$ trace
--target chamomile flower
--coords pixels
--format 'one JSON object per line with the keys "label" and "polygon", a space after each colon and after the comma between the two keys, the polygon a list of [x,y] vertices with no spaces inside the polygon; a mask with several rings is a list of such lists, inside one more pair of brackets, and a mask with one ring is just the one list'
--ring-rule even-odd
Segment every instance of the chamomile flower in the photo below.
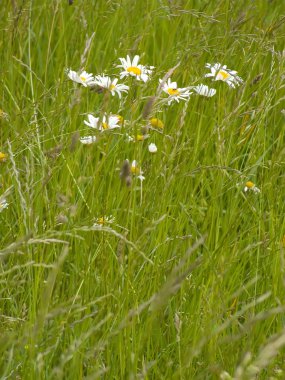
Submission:
{"label": "chamomile flower", "polygon": [[[168,100],[168,105],[169,105],[174,101],[178,102],[181,100],[185,100],[183,101],[189,100],[191,93],[188,88],[178,88],[177,86],[177,82],[171,82],[170,78],[169,77],[167,82],[163,84],[162,89],[169,97]],[[159,81],[161,83],[163,82],[160,78]]]}
{"label": "chamomile flower", "polygon": [[120,126],[122,118],[120,115],[109,115],[111,116],[104,115],[101,122],[99,117],[95,118],[92,114],[88,114],[87,117],[88,117],[88,121],[84,120],[84,123],[90,127],[94,129],[96,129],[100,131],[109,130],[117,128],[120,128]]}
{"label": "chamomile flower", "polygon": [[0,198],[0,214],[4,209],[8,208],[9,204],[5,198]]}
{"label": "chamomile flower", "polygon": [[192,87],[194,88],[192,89],[199,95],[207,97],[211,97],[215,95],[216,93],[216,89],[210,88],[206,85],[201,84],[197,86]]}
{"label": "chamomile flower", "polygon": [[129,86],[122,84],[118,84],[118,78],[113,79],[113,81],[109,76],[105,76],[103,73],[103,75],[99,75],[95,76],[94,81],[95,84],[102,88],[109,90],[113,97],[116,93],[121,99],[122,94],[120,93],[124,92],[128,92],[129,88]]}
{"label": "chamomile flower", "polygon": [[230,87],[235,88],[235,87],[240,85],[244,81],[237,75],[237,71],[232,70],[228,69],[226,65],[223,65],[219,63],[211,64],[207,63],[205,67],[210,69],[212,73],[205,74],[205,77],[211,77],[216,81],[220,80],[227,83]]}
{"label": "chamomile flower", "polygon": [[120,74],[120,79],[121,79],[127,76],[131,76],[136,78],[137,80],[141,80],[146,83],[148,79],[154,68],[153,66],[149,66],[149,67],[139,64],[138,65],[139,60],[139,56],[137,55],[136,54],[132,61],[128,55],[126,59],[124,58],[119,58],[121,65],[116,66],[122,68],[123,70]]}
{"label": "chamomile flower", "polygon": [[94,86],[94,78],[93,74],[89,73],[88,73],[85,71],[84,71],[79,74],[78,74],[70,69],[69,70],[67,73],[68,77],[73,81],[77,83],[81,84],[85,87]]}
{"label": "chamomile flower", "polygon": [[85,136],[80,138],[80,142],[85,145],[90,145],[96,142],[97,139],[96,136]]}
{"label": "chamomile flower", "polygon": [[253,182],[249,181],[247,181],[244,188],[244,192],[246,192],[250,191],[255,193],[259,193],[261,192],[259,188],[257,187],[256,186]]}
{"label": "chamomile flower", "polygon": [[96,218],[94,223],[93,226],[94,227],[102,227],[108,224],[111,224],[115,222],[115,218],[111,215],[109,216],[103,216]]}
{"label": "chamomile flower", "polygon": [[150,153],[156,153],[158,149],[157,148],[156,144],[155,143],[151,143],[150,145],[149,143],[148,149]]}

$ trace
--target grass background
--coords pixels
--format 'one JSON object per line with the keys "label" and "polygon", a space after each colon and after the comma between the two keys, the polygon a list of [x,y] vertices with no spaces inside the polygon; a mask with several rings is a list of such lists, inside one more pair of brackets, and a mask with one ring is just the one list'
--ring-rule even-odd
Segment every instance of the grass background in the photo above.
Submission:
{"label": "grass background", "polygon": [[[67,1],[14,0],[5,2],[0,10],[1,54],[0,78],[1,100],[0,108],[10,116],[0,120],[1,151],[9,155],[8,160],[0,166],[1,195],[8,191],[9,208],[0,213],[0,379],[281,379],[285,378],[284,349],[284,252],[282,241],[285,233],[284,206],[284,77],[284,28],[285,4],[278,0],[235,1],[169,0],[75,1],[70,7]],[[210,99],[193,96],[188,103],[153,109],[152,116],[161,118],[165,125],[162,134],[152,131],[149,140],[127,144],[121,132],[101,134],[97,143],[91,146],[82,146],[77,138],[90,133],[83,123],[87,113],[119,112],[129,123],[124,129],[135,135],[145,123],[141,113],[150,96],[155,93],[159,79],[179,62],[179,66],[171,76],[183,87],[203,82],[217,88],[217,95]],[[118,57],[141,55],[141,63],[156,66],[150,82],[134,86],[123,102],[76,86],[66,77],[65,68],[118,75]],[[245,84],[234,90],[223,83],[203,79],[206,62],[220,62],[238,71]],[[139,180],[134,178],[130,189],[121,183],[119,172],[125,158],[138,160],[146,177],[141,191]],[[116,217],[115,224],[98,229],[92,227],[95,219],[103,215]],[[252,180],[262,191],[259,195],[243,193],[244,183]],[[158,145],[158,153],[151,156],[146,148],[151,141]]]}

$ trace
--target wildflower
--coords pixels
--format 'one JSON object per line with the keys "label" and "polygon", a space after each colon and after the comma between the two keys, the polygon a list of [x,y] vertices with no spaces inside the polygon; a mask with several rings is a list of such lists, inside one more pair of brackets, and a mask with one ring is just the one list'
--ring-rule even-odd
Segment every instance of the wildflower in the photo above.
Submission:
{"label": "wildflower", "polygon": [[156,153],[157,152],[157,148],[156,144],[152,143],[150,145],[149,143],[148,149],[150,153]]}
{"label": "wildflower", "polygon": [[121,93],[124,92],[128,92],[129,88],[129,86],[122,84],[118,84],[118,79],[116,78],[112,80],[110,77],[103,75],[97,75],[96,77],[95,75],[94,83],[100,87],[106,89],[110,91],[113,97],[117,92],[117,94],[121,99]]}
{"label": "wildflower", "polygon": [[150,118],[149,121],[151,126],[155,128],[157,127],[158,128],[162,129],[164,128],[164,124],[163,123],[160,119],[156,118]]}
{"label": "wildflower", "polygon": [[216,89],[209,88],[207,85],[200,84],[200,85],[193,87],[193,90],[199,95],[207,97],[211,97],[215,95],[216,93]]}
{"label": "wildflower", "polygon": [[137,176],[137,178],[141,180],[142,182],[145,178],[145,176],[144,178],[143,173],[141,169],[138,165],[136,160],[133,160],[131,166],[131,173]]}
{"label": "wildflower", "polygon": [[235,86],[239,86],[244,81],[238,76],[237,75],[237,71],[232,70],[228,69],[226,65],[222,66],[220,63],[216,63],[213,65],[207,63],[205,67],[210,69],[212,73],[205,74],[205,77],[213,77],[213,80],[217,81],[220,80],[226,82],[230,87],[235,88]]}
{"label": "wildflower", "polygon": [[143,141],[145,139],[144,135],[138,134],[136,137],[136,141]]}
{"label": "wildflower", "polygon": [[120,124],[122,119],[119,115],[112,115],[108,116],[104,115],[101,122],[99,117],[97,118],[92,115],[93,114],[88,114],[87,117],[88,117],[88,121],[85,120],[84,123],[90,127],[96,129],[100,131],[108,130],[109,129],[120,128]]}
{"label": "wildflower", "polygon": [[[167,82],[163,84],[162,89],[169,96],[168,101],[168,105],[170,105],[173,101],[180,102],[178,101],[183,100],[185,101],[189,99],[192,92],[190,92],[188,88],[177,88],[177,82],[171,82],[171,81],[170,77]],[[161,83],[163,82],[160,78],[159,81]]]}
{"label": "wildflower", "polygon": [[8,208],[9,204],[5,198],[0,198],[0,214],[4,209]]}
{"label": "wildflower", "polygon": [[146,83],[148,79],[154,68],[153,66],[148,67],[140,64],[138,64],[139,58],[137,54],[133,59],[132,61],[128,55],[126,59],[124,58],[119,58],[121,65],[116,66],[123,68],[123,70],[120,74],[120,79],[121,79],[127,76],[131,76],[136,78],[137,80],[141,80]]}
{"label": "wildflower", "polygon": [[102,227],[106,225],[106,224],[110,224],[114,223],[115,219],[112,215],[108,216],[102,216],[95,219],[95,223],[94,221],[93,227]]}
{"label": "wildflower", "polygon": [[96,136],[83,136],[85,137],[81,137],[80,140],[81,143],[86,145],[90,145],[96,142],[97,139]]}
{"label": "wildflower", "polygon": [[85,71],[81,72],[82,73],[78,75],[76,72],[69,69],[69,70],[67,73],[68,77],[73,81],[77,83],[81,84],[85,87],[89,87],[94,85],[94,78],[93,74],[90,74]]}
{"label": "wildflower", "polygon": [[253,182],[249,181],[247,181],[244,188],[244,192],[251,191],[255,193],[260,193],[260,189],[256,187],[256,186]]}
{"label": "wildflower", "polygon": [[0,152],[0,162],[5,162],[7,159],[8,155],[4,153]]}

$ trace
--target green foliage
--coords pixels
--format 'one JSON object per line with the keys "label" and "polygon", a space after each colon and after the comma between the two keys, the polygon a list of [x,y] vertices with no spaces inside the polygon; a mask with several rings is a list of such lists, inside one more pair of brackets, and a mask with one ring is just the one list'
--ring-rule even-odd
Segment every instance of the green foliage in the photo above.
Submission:
{"label": "green foliage", "polygon": [[[0,150],[8,155],[6,162],[0,162],[1,191],[10,205],[0,213],[0,379],[273,379],[284,378],[284,251],[285,247],[284,166],[284,36],[284,2],[277,0],[236,1],[172,0],[74,1],[70,6],[67,1],[12,0],[0,8],[1,62],[0,72],[1,108],[9,117],[0,119]],[[119,76],[118,58],[140,54],[142,64],[155,66],[154,73],[146,84],[127,81],[132,90],[120,100],[72,83],[66,75],[66,69]],[[161,118],[165,126],[161,131],[149,131],[150,137],[146,141],[126,142],[123,131],[136,136],[147,123],[142,114],[150,97],[157,93],[158,79],[179,63],[171,77],[182,87],[204,83],[216,88],[218,93],[212,98],[192,96],[189,102],[150,108],[150,116]],[[102,116],[105,111],[121,114],[127,121],[122,129],[98,134],[98,142],[89,146],[81,145],[77,138],[91,133],[84,122],[87,112]],[[245,83],[233,90],[224,83],[204,78],[206,62],[220,62],[237,71]],[[119,177],[125,159],[137,160],[146,178],[142,183],[134,175],[129,188]],[[244,191],[246,181],[252,181],[262,191],[258,194]],[[114,223],[94,226],[96,219],[113,215]],[[158,153],[151,155],[147,149],[149,142],[157,144]]]}

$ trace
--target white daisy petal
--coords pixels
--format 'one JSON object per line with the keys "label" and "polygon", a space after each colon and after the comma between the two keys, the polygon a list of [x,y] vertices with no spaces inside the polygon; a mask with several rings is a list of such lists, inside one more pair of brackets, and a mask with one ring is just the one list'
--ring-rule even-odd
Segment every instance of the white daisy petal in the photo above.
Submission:
{"label": "white daisy petal", "polygon": [[84,120],[84,124],[85,124],[90,127],[93,128],[97,129],[99,118],[95,118],[93,115],[89,114],[86,116],[88,117],[88,121]]}
{"label": "white daisy petal", "polygon": [[200,85],[193,87],[194,91],[199,95],[207,97],[211,97],[215,95],[216,93],[216,89],[209,88],[208,86],[201,84]]}
{"label": "white daisy petal", "polygon": [[96,136],[85,136],[80,138],[80,142],[85,145],[89,145],[95,143],[97,139]]}

